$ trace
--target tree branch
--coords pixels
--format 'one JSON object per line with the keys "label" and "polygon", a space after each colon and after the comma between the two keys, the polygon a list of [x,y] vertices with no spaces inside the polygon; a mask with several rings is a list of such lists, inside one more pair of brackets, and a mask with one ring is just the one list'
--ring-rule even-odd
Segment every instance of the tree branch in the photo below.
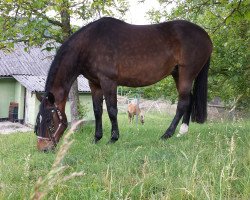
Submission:
{"label": "tree branch", "polygon": [[46,20],[50,23],[57,26],[62,27],[63,27],[63,24],[61,22],[50,18],[44,14],[40,13],[39,11],[34,9],[33,12],[34,14],[40,17],[41,17]]}
{"label": "tree branch", "polygon": [[215,27],[213,28],[215,28],[213,32],[211,33],[215,33],[222,25],[226,23],[227,19],[230,19],[228,18],[232,17],[233,14],[237,11],[238,11],[242,2],[242,0],[240,0],[236,8],[233,9],[225,19],[224,17],[224,20],[219,24]]}
{"label": "tree branch", "polygon": [[[39,10],[34,8],[31,3],[26,2],[21,5],[23,5],[23,9],[26,10],[30,10],[31,14],[33,14],[46,20],[50,23],[57,26],[62,27],[63,27],[62,23],[59,21],[53,19],[44,14],[43,13],[44,10],[42,9],[40,12]],[[55,4],[51,4],[51,3],[48,5],[53,5]],[[25,5],[27,6],[25,9]]]}

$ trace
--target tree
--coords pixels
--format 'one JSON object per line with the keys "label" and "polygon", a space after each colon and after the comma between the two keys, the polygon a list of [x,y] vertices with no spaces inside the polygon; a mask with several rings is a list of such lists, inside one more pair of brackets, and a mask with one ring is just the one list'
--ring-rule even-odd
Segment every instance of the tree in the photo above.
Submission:
{"label": "tree", "polygon": [[[46,50],[51,50],[58,47],[58,44],[62,44],[72,33],[78,29],[78,26],[72,24],[75,21],[81,21],[84,25],[104,15],[115,16],[121,19],[128,8],[127,0],[84,0],[80,1],[74,0],[41,0],[37,1],[23,0],[15,1],[17,0],[0,0],[0,26],[2,31],[0,35],[0,48],[13,48],[15,42],[24,42],[28,47],[36,45],[45,47]],[[77,103],[78,105],[79,99],[77,89],[77,81],[75,81],[70,91],[69,98],[71,102],[71,110],[72,122],[78,118]]]}
{"label": "tree", "polygon": [[[170,0],[158,0],[161,4],[161,10],[152,10],[148,13],[153,22],[157,22],[175,19],[185,19],[193,22],[204,28],[209,34],[213,42],[214,48],[211,65],[209,79],[210,91],[209,96],[211,98],[218,96],[231,106],[235,103],[235,99],[237,99],[237,108],[250,108],[250,91],[249,87],[250,83],[250,69],[249,60],[250,56],[249,41],[250,9],[250,5],[248,0],[231,0],[233,1],[221,0],[216,1],[208,0]],[[169,12],[167,8],[170,4],[174,5],[173,9]]]}

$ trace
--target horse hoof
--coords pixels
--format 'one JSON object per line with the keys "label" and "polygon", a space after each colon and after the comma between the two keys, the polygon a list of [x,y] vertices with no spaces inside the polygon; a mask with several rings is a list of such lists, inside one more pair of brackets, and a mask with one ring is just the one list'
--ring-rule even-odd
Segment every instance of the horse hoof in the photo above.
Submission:
{"label": "horse hoof", "polygon": [[114,144],[118,139],[111,138],[107,144]]}
{"label": "horse hoof", "polygon": [[107,145],[110,145],[116,143],[114,141],[110,140],[107,142]]}
{"label": "horse hoof", "polygon": [[45,149],[41,151],[44,153],[55,153],[55,148],[51,148],[53,149]]}
{"label": "horse hoof", "polygon": [[166,140],[172,137],[172,135],[165,134],[163,135],[162,135],[160,139],[165,140]]}
{"label": "horse hoof", "polygon": [[94,144],[97,144],[100,140],[102,137],[95,137],[93,141]]}

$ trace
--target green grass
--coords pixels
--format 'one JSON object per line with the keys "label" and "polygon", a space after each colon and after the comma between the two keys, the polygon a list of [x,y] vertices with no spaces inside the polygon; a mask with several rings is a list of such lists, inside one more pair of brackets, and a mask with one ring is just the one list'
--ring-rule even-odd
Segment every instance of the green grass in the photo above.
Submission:
{"label": "green grass", "polygon": [[[104,138],[97,144],[92,143],[94,131],[93,125],[86,125],[73,135],[74,142],[64,160],[64,165],[69,167],[63,174],[69,174],[73,172],[84,171],[85,175],[81,177],[77,177],[66,182],[60,182],[47,194],[46,199],[133,199],[198,199],[223,199],[242,199],[246,200],[250,199],[250,121],[215,123],[207,123],[203,125],[191,124],[189,134],[180,138],[173,136],[170,140],[164,141],[158,140],[170,123],[171,118],[157,114],[147,115],[145,125],[129,125],[125,114],[119,114],[120,140],[111,146],[106,144],[110,137],[110,125],[106,116],[104,122]],[[36,136],[32,133],[0,135],[0,199],[29,199],[34,189],[34,185],[40,176],[44,177],[49,171],[55,159],[55,153],[39,153],[36,149]]]}

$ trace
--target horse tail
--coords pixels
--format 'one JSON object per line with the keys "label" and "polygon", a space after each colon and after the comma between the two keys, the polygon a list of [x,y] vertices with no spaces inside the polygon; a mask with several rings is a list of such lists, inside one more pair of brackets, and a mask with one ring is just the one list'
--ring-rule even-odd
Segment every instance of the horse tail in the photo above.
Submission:
{"label": "horse tail", "polygon": [[192,109],[192,115],[191,117],[193,122],[202,123],[203,123],[206,121],[207,117],[207,99],[208,79],[208,73],[210,62],[210,57],[209,57],[206,63],[201,70],[196,78],[194,82],[193,89],[193,97],[192,102],[193,100]]}

